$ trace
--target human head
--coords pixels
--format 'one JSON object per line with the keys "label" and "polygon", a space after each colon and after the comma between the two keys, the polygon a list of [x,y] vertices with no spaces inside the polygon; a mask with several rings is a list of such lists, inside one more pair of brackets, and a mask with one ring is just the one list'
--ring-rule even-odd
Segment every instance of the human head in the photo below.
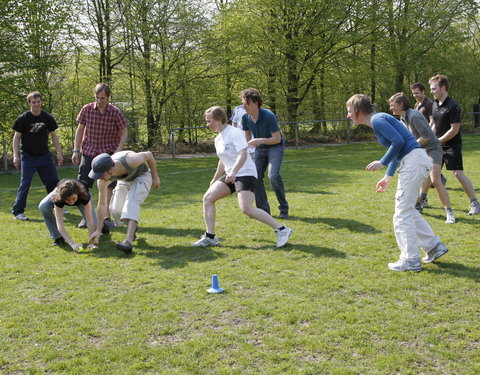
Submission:
{"label": "human head", "polygon": [[444,87],[447,92],[449,88],[448,78],[444,75],[439,74],[435,76],[431,78],[430,77],[429,84],[436,83],[437,83],[439,87]]}
{"label": "human head", "polygon": [[362,94],[356,94],[349,98],[346,104],[347,108],[351,107],[353,112],[357,115],[359,114],[363,114],[368,115],[373,113],[374,111],[374,107],[371,102],[370,98],[366,95]]}
{"label": "human head", "polygon": [[114,166],[114,162],[111,156],[106,153],[103,153],[98,155],[93,159],[91,164],[92,168],[88,175],[91,179],[95,180],[99,179]]}
{"label": "human head", "polygon": [[253,88],[247,88],[249,89],[242,90],[240,94],[240,98],[243,102],[244,99],[247,103],[256,103],[260,108],[261,106],[263,101],[259,91],[257,89]]}
{"label": "human head", "polygon": [[422,103],[425,97],[425,87],[422,83],[418,82],[415,83],[410,86],[412,94],[412,95],[416,100],[416,101]]}
{"label": "human head", "polygon": [[36,91],[29,93],[27,96],[27,102],[30,103],[32,99],[42,99],[41,93],[37,91]]}
{"label": "human head", "polygon": [[[397,104],[398,106],[399,107],[396,107],[402,111],[406,111],[410,107],[408,98],[403,92],[399,92],[390,97],[387,102],[390,104],[390,108],[392,109],[392,104]],[[398,114],[397,111],[394,111],[394,114]]]}
{"label": "human head", "polygon": [[94,90],[94,94],[95,96],[99,93],[103,91],[106,95],[108,99],[109,98],[111,93],[109,85],[105,83],[99,83],[95,86]]}
{"label": "human head", "polygon": [[[55,203],[66,203],[72,196],[76,196],[77,199],[80,198],[83,200],[89,200],[89,195],[86,188],[80,181],[73,179],[65,179],[60,181],[56,188],[55,194],[53,195],[52,200]],[[73,203],[77,200],[75,198],[72,203]]]}
{"label": "human head", "polygon": [[219,121],[223,124],[226,124],[227,120],[227,115],[225,111],[222,107],[218,106],[212,106],[205,111],[204,116],[210,115],[212,119]]}

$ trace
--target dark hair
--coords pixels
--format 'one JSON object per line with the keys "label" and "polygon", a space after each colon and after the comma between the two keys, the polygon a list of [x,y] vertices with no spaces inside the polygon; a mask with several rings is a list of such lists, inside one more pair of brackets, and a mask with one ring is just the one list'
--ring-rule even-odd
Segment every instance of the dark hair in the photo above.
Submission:
{"label": "dark hair", "polygon": [[363,113],[366,114],[370,114],[374,112],[374,107],[370,99],[367,95],[361,94],[355,94],[347,101],[346,106],[348,107],[352,107],[353,110],[355,114]]}
{"label": "dark hair", "polygon": [[94,95],[97,95],[98,93],[103,91],[108,96],[106,97],[110,97],[110,93],[111,94],[109,85],[105,83],[100,83],[96,85],[94,89]]}
{"label": "dark hair", "polygon": [[37,91],[34,91],[30,93],[27,96],[27,102],[30,103],[30,100],[33,98],[38,98],[42,99],[42,97],[41,93]]}
{"label": "dark hair", "polygon": [[423,92],[425,91],[425,87],[422,83],[418,82],[415,83],[410,86],[411,90],[418,89]]}
{"label": "dark hair", "polygon": [[430,84],[433,82],[437,82],[439,86],[444,86],[447,91],[448,91],[449,87],[449,85],[447,77],[444,75],[439,74],[435,76],[431,78],[430,78],[429,82]]}
{"label": "dark hair", "polygon": [[214,120],[221,121],[223,125],[224,124],[227,122],[227,115],[225,111],[222,107],[218,106],[214,106],[209,108],[205,111],[205,115],[210,114]]}
{"label": "dark hair", "polygon": [[259,91],[257,89],[253,88],[247,88],[249,89],[242,90],[240,93],[240,99],[246,99],[248,103],[253,102],[253,103],[257,103],[260,108],[261,106],[263,101]]}
{"label": "dark hair", "polygon": [[402,92],[400,92],[393,95],[393,96],[389,98],[387,102],[389,103],[393,103],[392,102],[399,104],[398,103],[402,104],[402,109],[406,111],[406,110],[410,108],[408,97]]}
{"label": "dark hair", "polygon": [[78,180],[74,179],[62,179],[57,185],[55,194],[53,195],[52,200],[55,203],[65,203],[66,199],[67,199],[74,194],[78,195],[78,199],[86,200],[86,201],[90,200],[89,194],[86,188],[83,183]]}

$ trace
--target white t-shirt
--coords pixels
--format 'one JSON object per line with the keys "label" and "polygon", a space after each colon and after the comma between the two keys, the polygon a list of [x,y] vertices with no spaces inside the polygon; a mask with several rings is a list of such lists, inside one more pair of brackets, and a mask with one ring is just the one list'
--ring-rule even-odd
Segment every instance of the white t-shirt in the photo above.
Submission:
{"label": "white t-shirt", "polygon": [[[236,123],[237,128],[240,129],[244,134],[242,123],[242,118],[245,113],[246,115],[246,112],[243,106],[244,105],[240,105],[236,107],[235,108],[231,117],[231,121],[235,123]],[[249,154],[250,153],[254,153],[255,151],[255,147],[248,146],[247,150]],[[252,138],[250,139],[253,139],[253,135]]]}
{"label": "white t-shirt", "polygon": [[[215,147],[218,156],[224,165],[226,174],[230,172],[235,164],[239,152],[242,150],[247,148],[247,143],[242,130],[241,130],[230,125],[227,125],[225,129],[216,136],[215,141]],[[252,159],[248,154],[244,165],[239,170],[236,176],[238,177],[245,176],[252,176],[257,178],[257,172],[256,167]]]}

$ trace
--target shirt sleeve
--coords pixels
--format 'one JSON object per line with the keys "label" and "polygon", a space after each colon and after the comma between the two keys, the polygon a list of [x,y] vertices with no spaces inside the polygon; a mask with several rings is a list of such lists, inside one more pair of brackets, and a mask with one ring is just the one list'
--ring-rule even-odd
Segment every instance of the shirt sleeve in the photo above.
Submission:
{"label": "shirt sleeve", "polygon": [[424,116],[420,113],[416,113],[414,112],[411,117],[410,124],[420,135],[420,137],[426,138],[430,139],[432,135],[431,133],[431,129],[429,125]]}
{"label": "shirt sleeve", "polygon": [[376,132],[382,136],[389,144],[386,152],[380,161],[383,165],[388,166],[386,174],[390,176],[394,175],[396,168],[398,164],[398,156],[404,145],[404,140],[400,133],[389,123],[388,119],[384,118],[377,118],[372,120],[372,124]]}
{"label": "shirt sleeve", "polygon": [[449,118],[450,124],[456,123],[460,123],[461,121],[461,111],[459,106],[457,105],[453,105],[449,110]]}
{"label": "shirt sleeve", "polygon": [[120,130],[124,128],[128,125],[125,114],[119,109],[117,107],[117,114],[116,118],[117,118],[116,122],[117,124],[117,128]]}

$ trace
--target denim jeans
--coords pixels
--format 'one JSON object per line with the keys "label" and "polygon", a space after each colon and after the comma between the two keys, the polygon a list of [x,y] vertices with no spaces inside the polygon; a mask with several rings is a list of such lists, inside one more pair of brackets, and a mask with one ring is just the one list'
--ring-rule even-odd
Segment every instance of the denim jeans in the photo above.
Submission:
{"label": "denim jeans", "polygon": [[37,156],[33,156],[26,153],[22,153],[21,158],[21,179],[16,198],[13,208],[12,213],[15,216],[24,212],[27,204],[27,198],[33,177],[37,171],[41,180],[45,186],[48,194],[49,193],[54,190],[59,180],[56,167],[54,163],[52,154],[48,153],[44,155]]}
{"label": "denim jeans", "polygon": [[278,200],[280,213],[288,214],[289,207],[285,195],[285,190],[282,178],[280,174],[280,169],[283,161],[284,151],[284,145],[276,145],[265,147],[261,146],[256,148],[254,158],[258,175],[258,182],[255,193],[256,206],[270,214],[270,208],[267,197],[263,180],[265,172],[268,167],[268,175],[270,182]]}
{"label": "denim jeans", "polygon": [[[62,236],[58,230],[56,223],[56,220],[54,212],[54,204],[52,200],[53,195],[55,194],[55,190],[50,193],[44,198],[43,198],[38,207],[38,208],[44,219],[44,221],[49,231],[51,238],[55,240]],[[97,218],[93,202],[91,199],[92,215],[95,228],[97,224]],[[83,217],[85,217],[85,205],[77,205],[78,208]]]}

